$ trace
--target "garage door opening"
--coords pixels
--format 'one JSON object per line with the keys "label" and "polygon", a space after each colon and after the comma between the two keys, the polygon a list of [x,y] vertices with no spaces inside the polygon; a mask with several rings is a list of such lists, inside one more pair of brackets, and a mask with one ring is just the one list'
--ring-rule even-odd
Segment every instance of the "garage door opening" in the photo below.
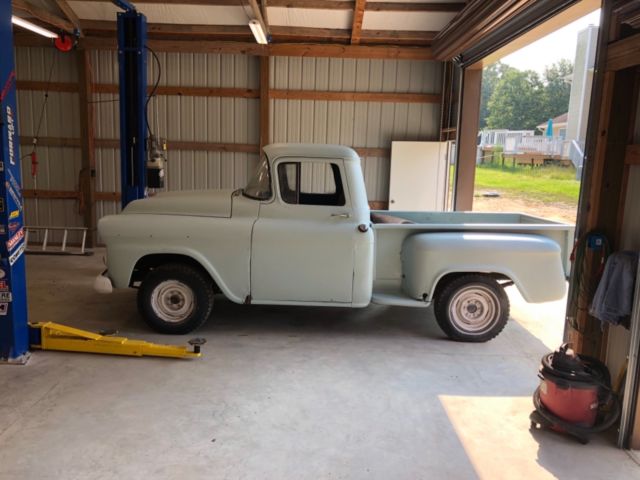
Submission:
{"label": "garage door opening", "polygon": [[600,12],[597,10],[484,67],[482,73],[482,79],[473,207],[473,211],[517,211],[571,224],[575,223],[579,196],[595,58]]}

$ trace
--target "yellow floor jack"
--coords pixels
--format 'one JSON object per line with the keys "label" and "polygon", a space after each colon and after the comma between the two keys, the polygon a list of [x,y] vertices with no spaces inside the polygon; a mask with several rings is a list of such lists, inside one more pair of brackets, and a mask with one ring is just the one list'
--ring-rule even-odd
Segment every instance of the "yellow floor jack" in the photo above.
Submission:
{"label": "yellow floor jack", "polygon": [[202,356],[201,347],[207,341],[203,338],[195,338],[188,341],[192,348],[174,345],[158,344],[140,340],[131,340],[127,338],[115,336],[117,331],[103,331],[95,333],[51,322],[29,323],[30,346],[34,349],[92,353],[131,356],[150,356],[174,358],[198,358]]}

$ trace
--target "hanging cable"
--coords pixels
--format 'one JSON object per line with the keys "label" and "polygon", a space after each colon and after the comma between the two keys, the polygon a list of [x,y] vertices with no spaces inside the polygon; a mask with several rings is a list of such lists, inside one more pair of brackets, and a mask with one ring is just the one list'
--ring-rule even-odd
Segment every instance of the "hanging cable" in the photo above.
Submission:
{"label": "hanging cable", "polygon": [[52,57],[47,80],[44,96],[36,129],[35,134],[32,140],[32,151],[28,154],[24,155],[22,158],[29,156],[31,157],[31,174],[34,179],[37,175],[37,168],[38,164],[37,157],[37,144],[44,117],[49,96],[49,90],[53,72],[56,61],[56,57],[55,53]]}
{"label": "hanging cable", "polygon": [[160,61],[154,50],[147,45],[145,47],[152,55],[156,64],[157,68],[157,76],[154,84],[151,91],[147,97],[145,104],[145,117],[148,134],[152,136],[152,133],[148,119],[149,113],[148,109],[151,98],[155,96],[161,78],[162,70]]}

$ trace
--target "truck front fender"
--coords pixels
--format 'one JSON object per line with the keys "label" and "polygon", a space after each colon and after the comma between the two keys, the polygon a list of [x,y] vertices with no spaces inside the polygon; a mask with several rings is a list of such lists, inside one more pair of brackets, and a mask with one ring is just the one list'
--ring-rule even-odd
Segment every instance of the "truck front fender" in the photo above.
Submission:
{"label": "truck front fender", "polygon": [[509,233],[483,233],[443,232],[418,234],[409,237],[403,242],[402,255],[403,275],[402,286],[405,293],[416,299],[432,300],[438,283],[444,276],[454,273],[481,273],[502,275],[512,280],[526,301],[536,303],[562,299],[566,291],[566,283],[561,256],[560,246],[552,240],[540,235]]}
{"label": "truck front fender", "polygon": [[244,298],[231,290],[227,284],[212,263],[199,252],[193,249],[182,247],[178,247],[165,245],[158,248],[150,248],[142,245],[138,248],[130,244],[118,245],[109,248],[108,267],[108,275],[116,288],[126,288],[130,286],[134,268],[140,261],[146,257],[157,255],[162,256],[167,256],[184,257],[197,264],[205,270],[220,289],[225,296],[236,303],[242,303]]}

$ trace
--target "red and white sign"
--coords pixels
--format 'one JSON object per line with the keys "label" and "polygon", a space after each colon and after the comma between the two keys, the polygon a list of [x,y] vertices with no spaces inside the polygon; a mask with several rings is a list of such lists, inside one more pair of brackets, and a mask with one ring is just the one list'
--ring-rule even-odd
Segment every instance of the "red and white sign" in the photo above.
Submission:
{"label": "red and white sign", "polygon": [[12,237],[6,242],[7,248],[9,251],[13,249],[24,237],[24,228],[20,228],[13,237]]}

